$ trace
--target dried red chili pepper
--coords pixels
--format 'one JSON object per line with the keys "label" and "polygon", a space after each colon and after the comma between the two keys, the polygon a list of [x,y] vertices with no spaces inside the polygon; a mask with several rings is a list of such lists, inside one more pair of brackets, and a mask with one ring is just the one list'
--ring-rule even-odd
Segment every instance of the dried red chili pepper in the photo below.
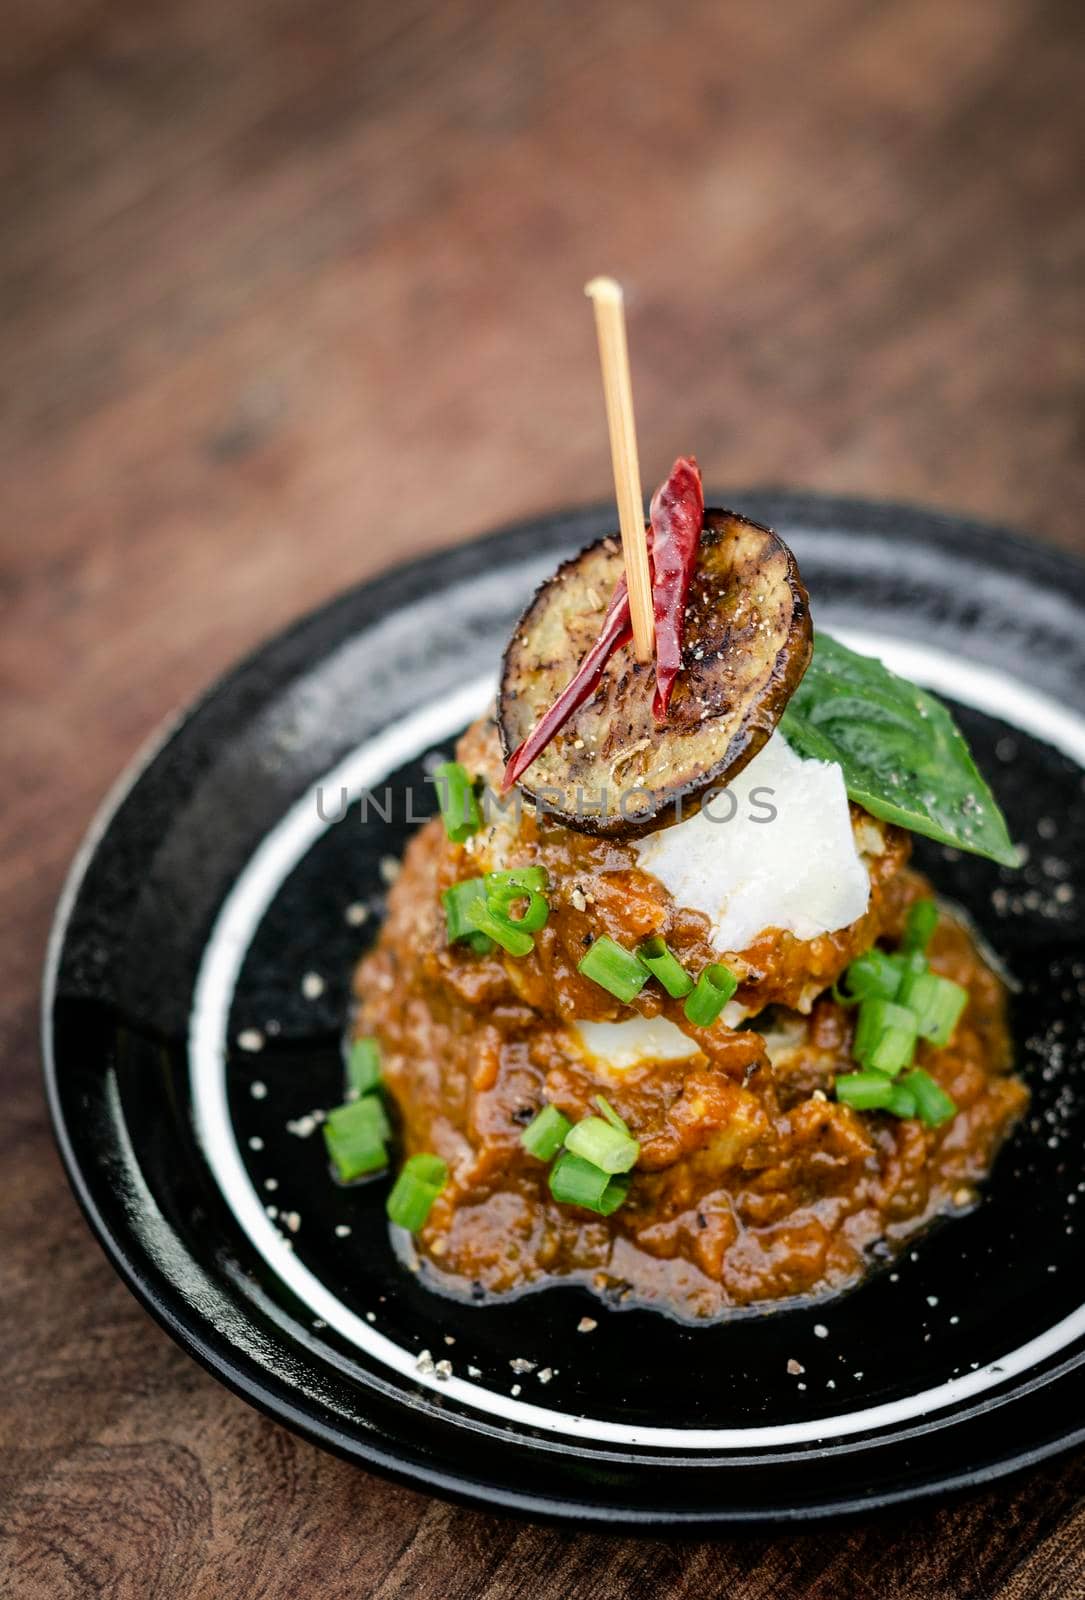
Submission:
{"label": "dried red chili pepper", "polygon": [[586,653],[573,677],[554,703],[507,761],[502,782],[502,792],[507,792],[547,745],[565,723],[597,687],[610,657],[616,650],[629,642],[632,636],[630,607],[625,576],[617,582],[598,637]]}
{"label": "dried red chili pepper", "polygon": [[[694,457],[678,458],[669,476],[652,497],[648,537],[649,557],[652,570],[656,649],[656,687],[652,712],[658,721],[664,721],[675,678],[681,667],[685,607],[703,525],[704,502],[700,469]],[[506,762],[501,791],[507,792],[597,687],[610,656],[633,636],[625,576],[617,583],[599,635],[563,692]]]}
{"label": "dried red chili pepper", "polygon": [[704,516],[704,500],[701,473],[695,456],[677,459],[668,478],[656,491],[650,504],[650,547],[653,571],[653,601],[656,653],[656,689],[652,711],[657,721],[665,720],[674,682],[682,664],[682,643],[687,595],[696,563]]}

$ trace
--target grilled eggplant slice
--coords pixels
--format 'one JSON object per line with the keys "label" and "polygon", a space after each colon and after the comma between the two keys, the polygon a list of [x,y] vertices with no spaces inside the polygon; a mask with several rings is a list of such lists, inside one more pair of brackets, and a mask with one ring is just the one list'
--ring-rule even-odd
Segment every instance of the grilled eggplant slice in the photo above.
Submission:
{"label": "grilled eggplant slice", "polygon": [[[524,774],[520,786],[544,814],[575,830],[602,837],[632,838],[692,815],[707,792],[728,784],[769,738],[811,657],[809,601],[790,550],[772,531],[729,511],[708,510],[687,603],[682,666],[664,723],[653,719],[654,665],[637,663],[628,645],[614,652],[593,695],[575,712]],[[506,757],[517,748],[572,677],[598,632],[623,564],[617,539],[599,541],[568,561],[539,589],[516,629],[504,657],[497,717]]]}

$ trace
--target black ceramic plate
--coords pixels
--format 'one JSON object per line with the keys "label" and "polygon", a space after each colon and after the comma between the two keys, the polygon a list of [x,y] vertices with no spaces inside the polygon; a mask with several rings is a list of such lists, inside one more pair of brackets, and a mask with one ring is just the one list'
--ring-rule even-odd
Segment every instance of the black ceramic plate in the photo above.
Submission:
{"label": "black ceramic plate", "polygon": [[[46,982],[45,1067],[57,1137],[76,1194],[119,1273],[170,1333],[232,1388],[301,1433],[370,1467],[487,1505],[629,1527],[768,1522],[893,1503],[995,1478],[1080,1441],[1085,1383],[1078,1218],[1085,1215],[1081,1153],[1085,969],[1085,570],[1054,552],[977,525],[908,509],[751,493],[733,503],[784,533],[796,550],[819,622],[950,698],[1029,858],[1020,874],[918,842],[918,860],[970,914],[1021,985],[1014,1007],[1018,1059],[1034,1093],[1030,1116],[1003,1151],[978,1209],[942,1225],[858,1289],[827,1302],[696,1329],[651,1312],[607,1307],[579,1287],[556,1288],[501,1304],[466,1304],[435,1296],[392,1254],[383,1217],[385,1180],[346,1190],[333,1185],[309,1112],[338,1102],[352,965],[379,923],[388,873],[416,821],[404,813],[407,789],[422,793],[425,766],[485,704],[507,631],[533,587],[560,557],[608,527],[602,509],[537,521],[395,571],[344,596],[259,651],[209,694],[121,784],[90,833],[58,911]],[[341,796],[392,788],[388,821],[355,803],[336,821]],[[453,1365],[450,1379],[418,1367],[422,1350]]]}

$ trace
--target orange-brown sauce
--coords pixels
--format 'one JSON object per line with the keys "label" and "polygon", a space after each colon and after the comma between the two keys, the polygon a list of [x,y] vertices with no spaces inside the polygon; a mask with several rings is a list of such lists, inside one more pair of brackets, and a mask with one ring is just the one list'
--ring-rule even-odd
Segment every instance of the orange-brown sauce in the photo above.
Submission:
{"label": "orange-brown sauce", "polygon": [[[440,889],[479,870],[468,849],[448,843],[438,820],[417,833],[406,853],[379,942],[357,969],[358,1032],[380,1038],[386,1085],[400,1115],[405,1153],[432,1150],[448,1160],[450,1177],[417,1243],[437,1282],[455,1292],[507,1292],[574,1275],[603,1291],[655,1303],[689,1317],[713,1316],[731,1307],[833,1291],[861,1278],[879,1239],[896,1248],[940,1211],[968,1204],[1028,1094],[1011,1070],[1003,986],[962,926],[943,915],[930,945],[931,967],[967,987],[970,1001],[948,1049],[921,1046],[918,1060],[958,1103],[958,1116],[938,1130],[877,1113],[858,1113],[827,1097],[836,1074],[855,1069],[850,1057],[852,1015],[823,994],[807,1016],[792,1008],[832,983],[858,951],[899,936],[908,904],[930,887],[906,867],[908,839],[894,829],[871,867],[872,897],[866,915],[850,928],[804,943],[786,934],[764,935],[742,957],[746,977],[737,997],[759,1015],[740,1028],[689,1029],[680,1007],[650,983],[634,1005],[644,1016],[662,1012],[695,1036],[701,1053],[685,1061],[642,1065],[619,1074],[599,1071],[570,1045],[567,1022],[618,1019],[633,1013],[575,971],[588,942],[604,931],[627,947],[660,932],[692,972],[717,959],[703,915],[676,906],[661,884],[637,868],[633,851],[557,828],[522,827],[517,860],[545,862],[551,876],[551,916],[529,957],[481,956],[446,943]],[[521,1130],[546,1101],[576,1120],[603,1091],[641,1143],[628,1201],[608,1220],[551,1200],[544,1166],[521,1149]]]}

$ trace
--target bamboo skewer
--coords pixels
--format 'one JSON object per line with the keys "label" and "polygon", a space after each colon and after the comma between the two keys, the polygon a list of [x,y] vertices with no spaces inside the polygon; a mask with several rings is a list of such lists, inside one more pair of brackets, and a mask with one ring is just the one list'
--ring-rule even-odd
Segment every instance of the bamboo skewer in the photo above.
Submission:
{"label": "bamboo skewer", "polygon": [[586,285],[585,292],[593,302],[603,380],[608,425],[636,656],[640,662],[650,662],[654,651],[654,625],[650,575],[636,437],[622,288],[614,279],[597,276]]}

